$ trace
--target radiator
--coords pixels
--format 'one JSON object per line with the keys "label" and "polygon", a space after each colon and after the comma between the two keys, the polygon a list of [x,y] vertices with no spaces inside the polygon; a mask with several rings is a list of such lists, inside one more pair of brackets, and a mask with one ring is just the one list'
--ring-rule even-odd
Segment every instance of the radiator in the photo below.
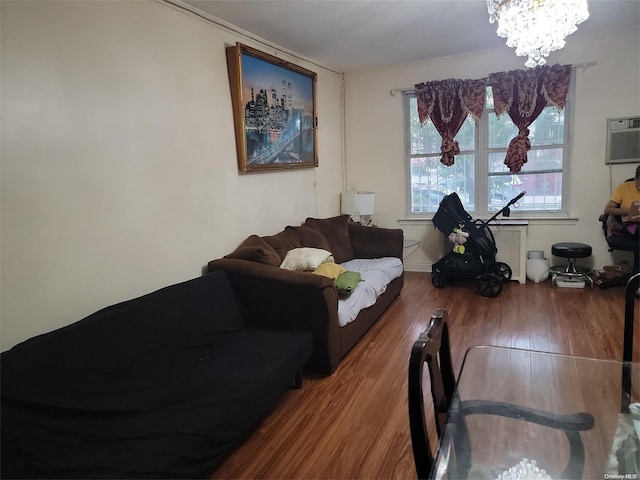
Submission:
{"label": "radiator", "polygon": [[495,239],[497,250],[496,260],[508,264],[512,270],[512,280],[516,280],[522,284],[526,283],[527,238],[527,224],[505,224],[503,221],[501,225],[491,225],[490,227]]}

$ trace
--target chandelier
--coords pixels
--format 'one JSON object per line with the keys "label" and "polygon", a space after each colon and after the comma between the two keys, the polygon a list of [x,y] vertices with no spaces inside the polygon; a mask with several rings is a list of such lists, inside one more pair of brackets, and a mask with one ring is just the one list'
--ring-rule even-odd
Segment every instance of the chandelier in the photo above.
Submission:
{"label": "chandelier", "polygon": [[577,30],[577,25],[586,20],[589,16],[587,0],[487,0],[490,24],[498,21],[497,35],[507,39],[506,45],[516,49],[515,53],[519,56],[529,56],[524,65],[531,68],[544,65],[550,52],[563,48],[565,44],[565,37]]}

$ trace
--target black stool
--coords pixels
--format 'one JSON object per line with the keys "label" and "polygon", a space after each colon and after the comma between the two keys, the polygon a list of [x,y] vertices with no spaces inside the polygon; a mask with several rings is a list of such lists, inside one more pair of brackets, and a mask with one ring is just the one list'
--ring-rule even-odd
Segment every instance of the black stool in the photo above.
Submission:
{"label": "black stool", "polygon": [[563,266],[552,266],[550,270],[552,277],[552,285],[556,285],[556,277],[578,278],[587,282],[593,287],[594,282],[592,277],[593,271],[575,266],[575,259],[580,258],[586,258],[591,256],[592,252],[592,247],[586,244],[571,242],[557,243],[552,245],[552,254],[558,257],[565,258],[569,261]]}

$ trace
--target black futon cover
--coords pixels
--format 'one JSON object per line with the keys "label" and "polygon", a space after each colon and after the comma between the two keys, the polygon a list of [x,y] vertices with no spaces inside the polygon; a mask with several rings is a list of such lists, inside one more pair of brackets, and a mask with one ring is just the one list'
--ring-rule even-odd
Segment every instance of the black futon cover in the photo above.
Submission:
{"label": "black futon cover", "polygon": [[1,355],[1,478],[27,477],[50,478],[200,478],[208,476],[230,451],[276,404],[310,355],[312,348],[311,337],[306,334],[254,329],[243,324],[243,317],[225,273],[219,270],[206,276],[168,287],[144,296],[103,309],[74,324],[23,342]]}

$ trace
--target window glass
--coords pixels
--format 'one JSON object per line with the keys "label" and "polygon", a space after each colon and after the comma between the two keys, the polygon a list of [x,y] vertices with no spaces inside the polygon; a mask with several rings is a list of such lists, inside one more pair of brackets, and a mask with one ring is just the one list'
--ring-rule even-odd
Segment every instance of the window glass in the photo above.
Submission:
{"label": "window glass", "polygon": [[459,145],[460,151],[462,152],[475,150],[476,136],[475,127],[475,123],[469,115],[457,134],[455,138]]}
{"label": "window glass", "polygon": [[560,110],[555,107],[549,106],[543,110],[539,116],[531,126],[529,138],[532,146],[536,146],[560,144],[564,143],[564,110]]}
{"label": "window glass", "polygon": [[518,131],[514,124],[506,113],[498,117],[493,111],[488,114],[488,143],[489,148],[504,148],[504,149],[508,148],[509,142],[517,135]]}
{"label": "window glass", "polygon": [[440,153],[441,138],[430,119],[424,125],[420,125],[417,108],[417,99],[413,97],[410,103],[410,114],[409,118],[410,124],[410,151],[412,155],[436,153]]}

